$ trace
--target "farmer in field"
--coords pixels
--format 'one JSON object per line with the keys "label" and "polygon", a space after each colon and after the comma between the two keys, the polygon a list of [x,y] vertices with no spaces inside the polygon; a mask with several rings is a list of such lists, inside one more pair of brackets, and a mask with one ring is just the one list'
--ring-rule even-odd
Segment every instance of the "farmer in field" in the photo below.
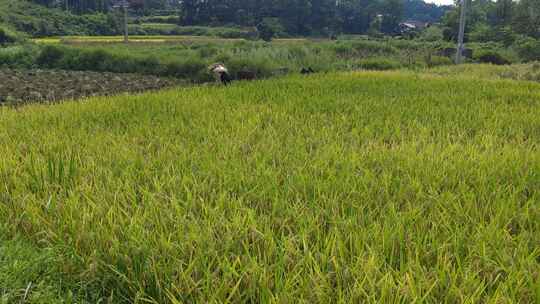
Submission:
{"label": "farmer in field", "polygon": [[229,74],[227,69],[224,65],[223,63],[216,63],[209,67],[210,71],[215,75],[216,81],[220,82],[225,85],[228,85],[232,80],[232,79]]}

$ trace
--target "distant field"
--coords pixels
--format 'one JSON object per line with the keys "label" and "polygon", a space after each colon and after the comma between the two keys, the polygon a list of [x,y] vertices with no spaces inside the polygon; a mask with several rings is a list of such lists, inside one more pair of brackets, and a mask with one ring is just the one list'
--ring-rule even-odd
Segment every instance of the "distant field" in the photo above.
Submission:
{"label": "distant field", "polygon": [[0,303],[106,303],[534,303],[540,301],[540,84],[530,82],[476,79],[405,72],[356,72],[238,83],[232,86],[183,88],[148,94],[93,99],[50,106],[29,106],[18,109],[0,108]]}
{"label": "distant field", "polygon": [[[193,41],[204,42],[232,42],[245,41],[245,39],[237,38],[223,38],[202,36],[184,35],[130,35],[129,38],[130,42],[164,43]],[[47,44],[74,43],[120,43],[124,41],[124,36],[65,36],[61,37],[56,37],[36,38],[31,40],[37,43]],[[325,41],[320,39],[292,38],[285,38],[281,39],[274,39],[273,43],[287,43],[317,41]]]}
{"label": "distant field", "polygon": [[[169,35],[165,36],[157,35],[152,36],[136,35],[129,36],[130,43],[131,42],[160,43],[173,42],[198,41],[207,41],[211,42],[228,41],[243,41],[243,39],[221,38],[198,36],[183,36]],[[124,38],[123,36],[65,36],[61,37],[57,37],[37,38],[32,40],[38,43],[47,43],[51,44],[68,43],[118,43],[123,42]]]}

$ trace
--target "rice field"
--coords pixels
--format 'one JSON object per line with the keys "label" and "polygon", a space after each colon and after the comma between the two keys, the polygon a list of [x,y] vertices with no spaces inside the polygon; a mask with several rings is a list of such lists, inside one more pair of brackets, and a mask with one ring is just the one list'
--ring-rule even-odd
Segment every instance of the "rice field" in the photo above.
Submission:
{"label": "rice field", "polygon": [[[241,38],[223,38],[206,36],[186,35],[129,35],[129,42],[134,43],[162,44],[189,43],[201,42],[212,43],[225,43],[244,42],[248,40]],[[60,37],[53,37],[37,38],[31,39],[34,43],[43,44],[115,44],[124,42],[124,36],[62,36]],[[271,43],[278,44],[305,43],[316,41],[314,42],[326,42],[329,40],[321,39],[291,38],[276,38]]]}
{"label": "rice field", "polygon": [[453,75],[454,76],[459,75],[462,77],[489,79],[509,79],[540,82],[540,62],[533,62],[526,64],[517,64],[497,66],[491,65],[477,65],[479,64],[442,66],[429,70],[429,73],[442,76],[444,77]]}
{"label": "rice field", "polygon": [[236,83],[229,87],[210,86],[172,89],[154,93],[97,98],[48,106],[34,105],[13,109],[0,107],[0,303],[482,303],[540,303],[540,83],[445,76],[408,72],[356,72],[284,77],[270,80]]}

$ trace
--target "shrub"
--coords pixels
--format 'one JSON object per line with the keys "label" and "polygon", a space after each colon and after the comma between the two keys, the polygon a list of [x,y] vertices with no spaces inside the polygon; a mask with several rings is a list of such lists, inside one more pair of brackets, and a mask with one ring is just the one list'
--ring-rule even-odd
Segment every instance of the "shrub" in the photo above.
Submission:
{"label": "shrub", "polygon": [[357,40],[349,43],[338,43],[332,46],[333,50],[337,56],[342,57],[354,57],[372,55],[388,55],[397,53],[397,49],[392,46],[386,42],[377,41],[361,40]]}
{"label": "shrub", "polygon": [[525,74],[523,78],[526,80],[540,82],[540,73],[529,72]]}
{"label": "shrub", "polygon": [[106,57],[107,62],[101,66],[95,68],[102,68],[103,71],[109,71],[117,73],[132,73],[147,74],[151,74],[151,71],[145,69],[142,65],[144,58],[140,58],[129,56],[121,55],[113,54],[115,55],[110,55]]}
{"label": "shrub", "polygon": [[308,54],[308,52],[306,48],[301,46],[294,45],[288,48],[288,49],[290,57],[294,58],[298,60],[304,59]]}
{"label": "shrub", "polygon": [[531,61],[540,60],[540,41],[530,37],[523,37],[515,42],[514,47],[522,60],[527,61]]}
{"label": "shrub", "polygon": [[41,49],[37,58],[36,61],[38,65],[48,68],[52,68],[58,66],[59,62],[63,59],[67,51],[67,48],[51,45],[47,45]]}
{"label": "shrub", "polygon": [[223,28],[218,30],[217,30],[214,35],[215,36],[223,38],[232,39],[236,39],[240,38],[245,39],[253,39],[253,38],[258,36],[258,34],[255,29],[251,30],[247,30],[232,28]]}
{"label": "shrub", "polygon": [[431,26],[421,33],[421,38],[422,40],[431,42],[443,40],[444,36],[443,35],[443,30],[439,27],[435,26]]}
{"label": "shrub", "polygon": [[234,75],[240,71],[249,71],[254,73],[258,78],[267,77],[272,75],[274,68],[270,62],[261,58],[234,58],[226,63],[229,68],[230,72]]}
{"label": "shrub", "polygon": [[350,44],[339,43],[333,46],[333,50],[337,56],[342,57],[346,57],[350,56],[355,52]]}
{"label": "shrub", "polygon": [[6,29],[2,28],[0,28],[0,45],[4,45],[17,42],[19,39],[19,37],[14,33]]}
{"label": "shrub", "polygon": [[253,30],[235,28],[217,27],[191,26],[177,26],[167,30],[161,30],[156,34],[171,35],[178,35],[201,36],[208,36],[224,38],[235,39],[242,38],[246,39],[250,39],[254,35]]}
{"label": "shrub", "polygon": [[401,68],[401,64],[398,62],[390,59],[382,58],[367,58],[369,59],[364,59],[359,61],[358,64],[361,68],[369,70],[390,70],[397,69]]}
{"label": "shrub", "polygon": [[217,54],[213,59],[212,62],[228,62],[234,57],[230,54],[225,52]]}
{"label": "shrub", "polygon": [[447,65],[452,65],[453,63],[453,62],[450,58],[443,56],[431,56],[430,58],[426,60],[427,62],[428,67],[433,67]]}
{"label": "shrub", "polygon": [[172,16],[153,16],[143,17],[139,19],[138,18],[139,23],[153,23],[172,24],[179,24],[180,20],[180,16],[174,16],[170,15]]}
{"label": "shrub", "polygon": [[510,60],[505,57],[499,53],[495,51],[485,51],[483,52],[479,52],[479,53],[476,57],[476,59],[480,62],[485,63],[489,63],[497,65],[506,65],[511,63]]}
{"label": "shrub", "polygon": [[443,39],[446,41],[452,41],[456,39],[456,35],[455,30],[449,27],[444,27],[442,31]]}
{"label": "shrub", "polygon": [[35,62],[39,67],[61,69],[72,70],[105,71],[120,73],[129,73],[152,74],[159,75],[163,73],[162,67],[158,59],[153,56],[141,57],[114,54],[102,49],[90,49],[88,50],[74,49],[58,46],[49,45],[42,48]]}
{"label": "shrub", "polygon": [[136,67],[136,72],[139,72],[145,74],[151,74],[160,75],[162,74],[162,70],[161,63],[155,56],[148,56],[150,57],[134,58],[134,63]]}
{"label": "shrub", "polygon": [[88,50],[90,51],[82,50],[78,55],[78,65],[77,69],[82,70],[86,70],[105,71],[107,70],[108,62],[113,61],[110,54],[103,50]]}
{"label": "shrub", "polygon": [[480,24],[475,26],[474,30],[469,34],[469,40],[479,42],[500,42],[507,46],[511,45],[515,41],[516,37],[515,33],[511,29],[507,27],[495,27],[489,26],[485,24]]}
{"label": "shrub", "polygon": [[36,52],[32,46],[21,46],[12,46],[4,48],[0,48],[0,66],[12,68],[31,68],[35,64],[36,56]]}
{"label": "shrub", "polygon": [[386,42],[374,41],[365,41],[359,40],[361,41],[354,41],[352,44],[352,48],[359,52],[371,54],[393,54],[397,53],[397,50]]}
{"label": "shrub", "polygon": [[259,37],[263,40],[266,41],[270,41],[275,37],[281,34],[285,31],[283,26],[280,22],[278,18],[264,18],[262,22],[257,25],[257,29],[259,33]]}
{"label": "shrub", "polygon": [[197,51],[198,53],[201,58],[206,58],[214,56],[219,53],[219,49],[217,47],[211,46],[206,46],[208,47],[203,47],[198,49]]}
{"label": "shrub", "polygon": [[201,81],[201,79],[206,73],[207,64],[199,58],[190,58],[184,61],[175,61],[165,64],[163,74],[167,76],[192,79],[196,81]]}

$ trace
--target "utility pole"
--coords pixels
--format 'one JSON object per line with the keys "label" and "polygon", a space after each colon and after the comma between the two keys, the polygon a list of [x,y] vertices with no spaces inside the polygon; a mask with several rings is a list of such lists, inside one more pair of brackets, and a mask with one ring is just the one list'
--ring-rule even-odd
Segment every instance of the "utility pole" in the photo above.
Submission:
{"label": "utility pole", "polygon": [[128,25],[128,8],[129,4],[127,0],[120,0],[122,1],[118,2],[114,5],[113,4],[113,8],[119,8],[123,9],[123,14],[124,36],[124,43],[128,43],[129,42]]}
{"label": "utility pole", "polygon": [[462,60],[462,56],[464,47],[464,34],[465,30],[466,8],[466,1],[468,0],[461,0],[461,8],[460,19],[459,30],[458,43],[456,57],[456,64],[461,64]]}
{"label": "utility pole", "polygon": [[128,25],[128,10],[127,6],[128,6],[127,0],[125,0],[123,1],[124,19],[124,43],[128,43],[129,42]]}

